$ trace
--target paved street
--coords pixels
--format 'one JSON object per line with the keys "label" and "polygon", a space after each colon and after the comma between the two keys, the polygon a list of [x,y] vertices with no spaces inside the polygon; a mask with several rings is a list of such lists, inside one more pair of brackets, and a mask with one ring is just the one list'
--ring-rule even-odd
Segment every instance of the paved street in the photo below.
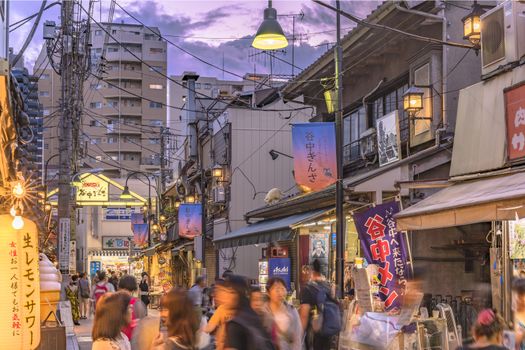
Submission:
{"label": "paved street", "polygon": [[[90,350],[92,345],[92,339],[91,334],[93,322],[93,318],[90,318],[86,320],[80,320],[80,326],[75,326],[74,330],[76,337],[76,341],[73,339],[68,339],[67,350]],[[158,310],[154,309],[149,309],[147,314],[155,317],[159,315]]]}

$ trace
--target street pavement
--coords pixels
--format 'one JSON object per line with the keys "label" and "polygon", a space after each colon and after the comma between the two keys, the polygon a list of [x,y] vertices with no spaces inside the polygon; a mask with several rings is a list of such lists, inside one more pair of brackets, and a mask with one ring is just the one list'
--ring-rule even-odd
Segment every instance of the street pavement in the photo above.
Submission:
{"label": "street pavement", "polygon": [[[89,316],[91,317],[86,320],[79,320],[80,325],[74,327],[75,337],[68,339],[67,350],[91,350],[92,344],[92,339],[91,334],[93,323],[93,316]],[[148,315],[155,317],[159,315],[158,310],[154,309],[148,309]]]}

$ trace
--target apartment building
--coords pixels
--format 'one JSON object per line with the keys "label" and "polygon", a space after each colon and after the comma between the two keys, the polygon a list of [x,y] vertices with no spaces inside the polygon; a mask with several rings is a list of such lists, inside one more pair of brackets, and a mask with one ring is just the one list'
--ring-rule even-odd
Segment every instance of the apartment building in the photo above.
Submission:
{"label": "apartment building", "polygon": [[[154,171],[160,169],[161,159],[161,129],[166,126],[167,72],[167,43],[159,38],[160,31],[156,28],[148,29],[141,25],[121,23],[115,24],[95,24],[91,25],[91,51],[92,73],[84,84],[84,111],[80,135],[83,152],[79,166],[94,168],[103,168],[108,176],[117,177],[130,170]],[[49,161],[49,177],[57,171],[58,157],[49,159],[58,153],[58,130],[61,80],[48,62],[47,48],[44,44],[34,67],[34,74],[40,76],[39,85],[39,96],[42,103],[45,127],[44,138],[45,161]]]}

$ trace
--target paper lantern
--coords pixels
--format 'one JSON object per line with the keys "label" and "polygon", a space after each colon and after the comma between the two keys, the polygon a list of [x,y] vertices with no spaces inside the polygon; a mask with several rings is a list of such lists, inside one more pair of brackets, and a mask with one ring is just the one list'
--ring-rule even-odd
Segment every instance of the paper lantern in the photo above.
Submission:
{"label": "paper lantern", "polygon": [[0,299],[3,303],[0,313],[0,348],[7,349],[36,349],[40,342],[40,298],[38,242],[37,228],[34,222],[24,219],[23,229],[17,230],[13,229],[11,224],[13,219],[10,214],[0,215]]}

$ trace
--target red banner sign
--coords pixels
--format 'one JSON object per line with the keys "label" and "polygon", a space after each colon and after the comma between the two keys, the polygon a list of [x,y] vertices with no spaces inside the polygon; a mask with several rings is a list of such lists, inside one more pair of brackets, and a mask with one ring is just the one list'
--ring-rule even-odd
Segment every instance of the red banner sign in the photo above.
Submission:
{"label": "red banner sign", "polygon": [[525,82],[505,91],[506,122],[507,124],[507,152],[509,160],[516,160],[525,157]]}

